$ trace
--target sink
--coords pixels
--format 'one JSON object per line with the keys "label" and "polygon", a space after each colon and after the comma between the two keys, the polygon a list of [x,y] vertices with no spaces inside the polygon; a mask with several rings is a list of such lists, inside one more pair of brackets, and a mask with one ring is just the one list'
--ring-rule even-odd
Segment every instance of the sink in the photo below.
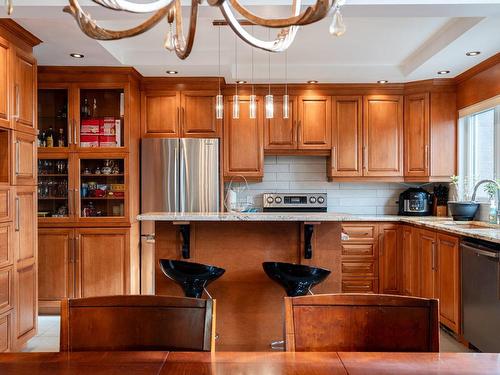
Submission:
{"label": "sink", "polygon": [[466,222],[443,222],[442,225],[451,226],[462,229],[496,229],[499,227],[497,226],[486,223]]}

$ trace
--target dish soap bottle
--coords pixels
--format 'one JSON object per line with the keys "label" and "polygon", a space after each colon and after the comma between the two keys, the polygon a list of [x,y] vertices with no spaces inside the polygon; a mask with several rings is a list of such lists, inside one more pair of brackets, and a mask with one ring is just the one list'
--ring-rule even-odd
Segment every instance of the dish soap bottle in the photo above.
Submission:
{"label": "dish soap bottle", "polygon": [[497,216],[498,218],[497,211],[497,206],[494,200],[492,199],[490,202],[489,219],[489,223],[492,224],[497,224]]}

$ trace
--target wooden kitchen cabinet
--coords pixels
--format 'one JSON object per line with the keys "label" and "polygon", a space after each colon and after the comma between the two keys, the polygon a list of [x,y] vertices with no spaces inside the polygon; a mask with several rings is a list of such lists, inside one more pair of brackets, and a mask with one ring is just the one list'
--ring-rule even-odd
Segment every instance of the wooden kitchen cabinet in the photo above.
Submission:
{"label": "wooden kitchen cabinet", "polygon": [[412,227],[408,225],[403,225],[401,231],[401,246],[403,262],[402,271],[402,294],[410,296],[418,296],[420,293],[419,283],[420,283],[419,255],[416,240],[418,229]]}
{"label": "wooden kitchen cabinet", "polygon": [[7,352],[11,350],[12,336],[12,312],[8,312],[0,315],[0,352]]}
{"label": "wooden kitchen cabinet", "polygon": [[32,134],[36,134],[36,118],[35,120],[37,73],[37,68],[36,61],[32,55],[20,49],[16,48],[14,52],[14,89],[13,108],[12,110],[14,122],[14,129]]}
{"label": "wooden kitchen cabinet", "polygon": [[380,224],[378,229],[379,233],[379,293],[388,294],[401,294],[401,277],[402,259],[400,247],[400,233],[398,224]]}
{"label": "wooden kitchen cabinet", "polygon": [[74,297],[75,281],[74,275],[75,253],[74,233],[73,229],[59,228],[40,228],[38,231],[38,288],[39,310],[41,314],[58,314],[60,310],[60,300]]}
{"label": "wooden kitchen cabinet", "polygon": [[349,239],[341,241],[341,270],[342,274],[341,279],[341,290],[345,293],[379,293],[379,259],[378,225],[367,223],[350,223],[342,225],[342,229],[349,237]]}
{"label": "wooden kitchen cabinet", "polygon": [[438,298],[438,290],[436,276],[435,272],[437,268],[436,264],[437,260],[436,247],[436,233],[430,230],[420,229],[417,233],[417,239],[420,263],[420,297],[429,298]]}
{"label": "wooden kitchen cabinet", "polygon": [[204,138],[220,136],[220,132],[222,121],[216,119],[216,114],[215,112],[217,91],[199,90],[201,91],[183,91],[181,95],[181,131],[182,137],[197,137]]}
{"label": "wooden kitchen cabinet", "polygon": [[129,294],[131,290],[130,284],[130,261],[129,230],[117,228],[94,228],[90,229],[75,229],[76,247],[76,296],[82,298],[96,296]]}
{"label": "wooden kitchen cabinet", "polygon": [[331,96],[300,96],[298,99],[298,149],[308,150],[330,150],[331,146],[332,117],[331,116]]}
{"label": "wooden kitchen cabinet", "polygon": [[429,105],[429,93],[418,94],[408,95],[405,97],[404,112],[405,121],[404,122],[404,143],[405,147],[404,158],[404,173],[405,177],[429,177],[429,158],[430,128]]}
{"label": "wooden kitchen cabinet", "polygon": [[362,105],[363,101],[361,96],[338,96],[332,98],[332,146],[330,164],[329,176],[334,177],[351,177],[362,176],[363,172],[362,167],[362,163],[363,141],[362,136],[363,132],[362,113]]}
{"label": "wooden kitchen cabinet", "polygon": [[439,295],[440,321],[454,332],[459,334],[461,329],[460,318],[461,305],[460,278],[460,259],[459,240],[457,237],[448,235],[441,233],[437,233],[437,259],[436,264],[437,288]]}
{"label": "wooden kitchen cabinet", "polygon": [[10,112],[9,105],[10,101],[9,99],[11,95],[10,84],[11,79],[10,70],[11,49],[10,44],[6,39],[0,37],[0,126],[7,128],[11,127],[10,126]]}
{"label": "wooden kitchen cabinet", "polygon": [[212,138],[220,136],[221,126],[222,121],[216,119],[215,110],[215,103],[217,92],[212,90],[184,91],[153,91],[147,91],[142,93],[142,99],[141,120],[143,137],[169,137],[173,138],[180,137],[201,137]]}
{"label": "wooden kitchen cabinet", "polygon": [[364,172],[364,176],[375,177],[392,177],[403,176],[403,97],[398,95],[369,95],[364,97],[363,112],[364,163],[363,161]]}
{"label": "wooden kitchen cabinet", "polygon": [[15,188],[14,203],[14,237],[13,241],[14,249],[14,257],[15,261],[14,266],[15,273],[14,278],[14,294],[16,298],[14,321],[14,348],[19,348],[29,339],[35,335],[36,331],[37,307],[37,241],[36,200],[36,186],[19,186]]}
{"label": "wooden kitchen cabinet", "polygon": [[143,137],[180,137],[180,93],[177,91],[154,91],[142,93],[141,122]]}
{"label": "wooden kitchen cabinet", "polygon": [[298,136],[297,131],[297,98],[290,95],[289,104],[289,119],[283,119],[283,98],[275,96],[274,101],[274,115],[272,119],[265,119],[264,132],[264,147],[266,151],[281,150],[293,150],[298,148],[297,141]]}
{"label": "wooden kitchen cabinet", "polygon": [[[234,177],[243,176],[248,179],[261,179],[264,173],[263,168],[264,161],[263,146],[263,123],[262,100],[259,96],[257,99],[257,115],[255,119],[249,119],[249,98],[240,98],[240,110],[239,119],[233,119],[232,114],[228,113],[224,119],[224,152],[223,156],[224,160],[224,177],[228,179]],[[232,97],[225,97],[226,108],[232,108]]]}
{"label": "wooden kitchen cabinet", "polygon": [[15,131],[17,132],[13,132],[13,141],[11,158],[13,165],[11,166],[12,174],[12,180],[15,185],[24,185],[31,186],[36,185],[37,167],[37,149],[36,136],[31,134]]}

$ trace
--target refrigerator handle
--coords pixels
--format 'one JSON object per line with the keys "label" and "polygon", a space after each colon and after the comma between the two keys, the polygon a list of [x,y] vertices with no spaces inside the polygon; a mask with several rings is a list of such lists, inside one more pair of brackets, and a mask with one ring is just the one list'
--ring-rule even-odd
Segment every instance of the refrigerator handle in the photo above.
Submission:
{"label": "refrigerator handle", "polygon": [[181,139],[179,150],[180,157],[179,170],[179,198],[180,212],[186,212],[186,169],[185,171],[186,166],[186,162],[184,152],[184,146]]}

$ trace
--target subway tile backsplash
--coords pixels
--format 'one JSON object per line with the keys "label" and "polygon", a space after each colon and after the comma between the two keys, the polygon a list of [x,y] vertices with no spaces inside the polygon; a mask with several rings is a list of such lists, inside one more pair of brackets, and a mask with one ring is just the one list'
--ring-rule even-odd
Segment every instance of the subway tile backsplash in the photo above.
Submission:
{"label": "subway tile backsplash", "polygon": [[266,156],[265,160],[263,181],[257,183],[249,182],[246,194],[256,207],[262,207],[262,194],[266,192],[324,192],[328,194],[328,211],[333,212],[353,214],[397,214],[398,208],[396,202],[399,198],[399,194],[407,188],[408,184],[390,183],[367,183],[363,182],[357,183],[328,182],[326,172],[327,161],[325,157],[303,156]]}

